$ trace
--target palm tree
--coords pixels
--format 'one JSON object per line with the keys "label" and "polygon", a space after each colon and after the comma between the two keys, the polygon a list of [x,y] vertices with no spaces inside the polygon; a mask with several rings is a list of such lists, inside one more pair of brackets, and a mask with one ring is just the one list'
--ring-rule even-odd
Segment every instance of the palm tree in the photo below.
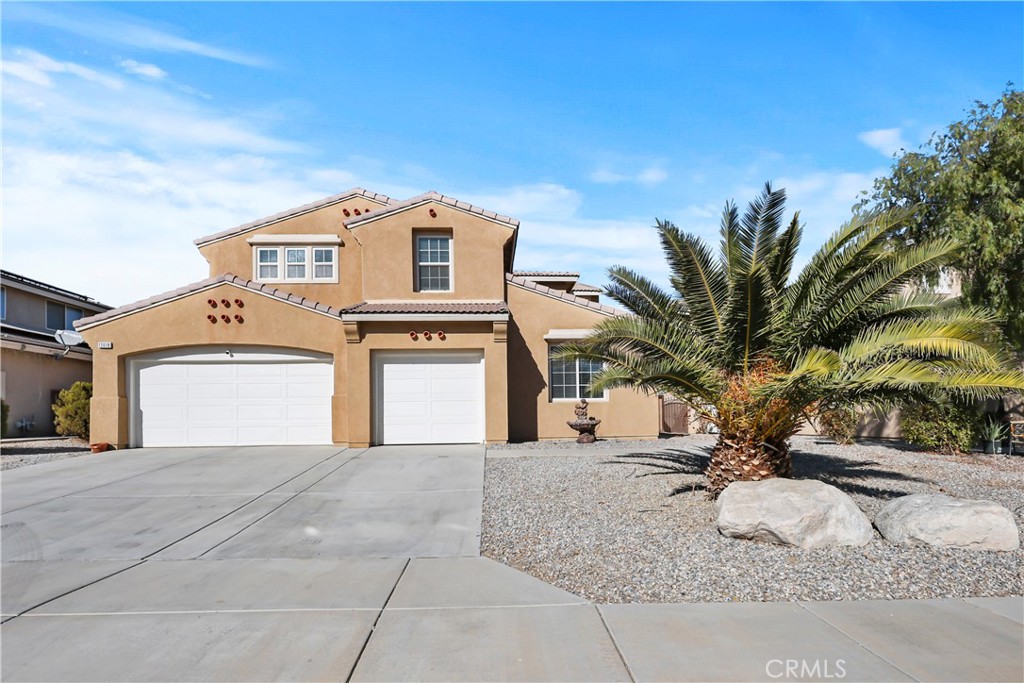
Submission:
{"label": "palm tree", "polygon": [[607,294],[632,314],[605,319],[587,338],[561,347],[561,358],[581,358],[603,362],[603,369],[593,378],[592,391],[625,385],[649,392],[669,392],[698,406],[720,430],[706,473],[710,495],[717,496],[730,482],[790,475],[791,465],[788,442],[818,406],[842,404],[886,407],[941,391],[958,398],[973,399],[1024,388],[1024,374],[1011,366],[992,312],[961,306],[958,301],[912,286],[956,257],[958,243],[945,237],[895,248],[889,238],[903,228],[910,214],[904,210],[856,215],[819,249],[799,275],[790,276],[802,232],[798,214],[783,228],[785,193],[768,185],[741,217],[735,205],[727,202],[721,221],[719,254],[666,220],[656,225],[670,272],[671,294],[637,272],[621,267],[610,268]]}

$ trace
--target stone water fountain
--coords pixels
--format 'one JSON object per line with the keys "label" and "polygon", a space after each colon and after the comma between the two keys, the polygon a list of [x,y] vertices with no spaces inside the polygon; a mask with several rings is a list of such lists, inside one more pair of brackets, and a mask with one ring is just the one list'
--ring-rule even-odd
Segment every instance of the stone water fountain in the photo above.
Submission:
{"label": "stone water fountain", "polygon": [[588,416],[588,403],[586,399],[581,399],[575,408],[576,419],[567,422],[567,425],[580,433],[576,441],[581,444],[592,443],[596,441],[595,431],[601,420]]}

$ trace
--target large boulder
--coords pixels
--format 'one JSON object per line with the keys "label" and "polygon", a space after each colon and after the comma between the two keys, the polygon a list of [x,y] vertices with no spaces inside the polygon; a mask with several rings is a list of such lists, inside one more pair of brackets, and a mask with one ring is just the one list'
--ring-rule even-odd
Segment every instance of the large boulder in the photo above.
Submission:
{"label": "large boulder", "polygon": [[1020,547],[1019,533],[1012,513],[1004,507],[990,501],[961,499],[941,494],[915,494],[897,498],[886,504],[875,517],[875,525],[886,540],[899,544],[927,544],[937,546],[949,546],[977,550],[1013,551]]}
{"label": "large boulder", "polygon": [[814,480],[798,480],[775,478],[756,482],[733,482],[723,491],[717,501],[719,531],[725,536],[797,546],[807,549],[831,545],[860,546],[867,544],[874,536],[870,522],[849,496],[833,486]]}

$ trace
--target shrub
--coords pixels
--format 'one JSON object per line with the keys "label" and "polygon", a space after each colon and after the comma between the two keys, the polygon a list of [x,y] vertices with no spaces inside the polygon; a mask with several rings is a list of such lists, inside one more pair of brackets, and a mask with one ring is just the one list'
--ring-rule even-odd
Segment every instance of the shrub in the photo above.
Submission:
{"label": "shrub", "polygon": [[0,438],[6,438],[8,430],[9,406],[5,401],[0,400],[0,419],[2,419],[2,432],[0,432]]}
{"label": "shrub", "polygon": [[817,413],[817,421],[822,433],[832,439],[837,443],[845,445],[853,443],[860,416],[852,406],[828,406]]}
{"label": "shrub", "polygon": [[89,439],[90,415],[90,400],[92,396],[92,384],[88,382],[76,382],[68,389],[60,391],[56,402],[52,407],[55,414],[55,428],[58,434],[75,436],[85,439]]}
{"label": "shrub", "polygon": [[904,406],[901,411],[901,426],[903,438],[910,443],[932,450],[953,453],[969,451],[974,444],[977,428],[977,418],[972,409],[952,403],[921,402]]}

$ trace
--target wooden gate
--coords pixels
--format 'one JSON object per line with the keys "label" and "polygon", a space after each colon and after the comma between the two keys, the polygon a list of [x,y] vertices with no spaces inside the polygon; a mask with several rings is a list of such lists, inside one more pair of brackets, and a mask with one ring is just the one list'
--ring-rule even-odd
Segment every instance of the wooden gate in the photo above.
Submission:
{"label": "wooden gate", "polygon": [[689,433],[689,407],[687,403],[673,396],[661,395],[660,400],[660,430],[662,434],[679,435],[685,435]]}

